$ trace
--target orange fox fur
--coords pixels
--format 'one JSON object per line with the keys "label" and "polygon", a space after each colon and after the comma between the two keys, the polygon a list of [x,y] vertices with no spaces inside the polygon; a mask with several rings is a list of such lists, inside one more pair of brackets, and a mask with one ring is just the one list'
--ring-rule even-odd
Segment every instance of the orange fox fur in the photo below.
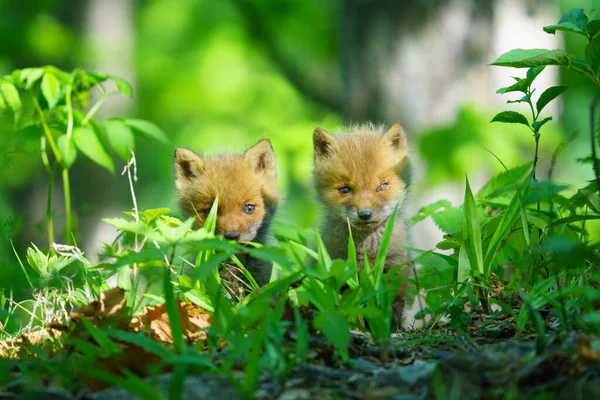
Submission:
{"label": "orange fox fur", "polygon": [[[410,180],[410,166],[406,138],[403,128],[398,124],[394,124],[385,134],[383,129],[369,125],[351,127],[335,136],[331,135],[321,128],[316,128],[313,135],[314,153],[314,181],[320,201],[324,204],[326,214],[322,232],[324,244],[333,258],[346,258],[349,235],[347,220],[350,221],[359,267],[363,266],[365,252],[372,266],[375,260],[385,226],[396,206],[403,203]],[[407,244],[407,228],[400,208],[396,218],[384,268],[385,272],[394,266],[405,262],[408,258],[407,252],[398,246]],[[404,296],[401,288],[394,304],[394,322],[400,322],[404,306]],[[406,277],[409,272],[406,266],[401,273]],[[359,212],[366,213],[366,218],[361,218]]]}
{"label": "orange fox fur", "polygon": [[[174,158],[175,178],[180,208],[186,217],[194,217],[197,226],[202,227],[213,203],[218,194],[218,206],[216,226],[216,233],[241,242],[255,242],[263,244],[267,241],[269,229],[279,201],[279,192],[276,180],[275,155],[269,140],[263,139],[241,154],[225,154],[212,157],[201,156],[185,148],[176,148]],[[271,272],[271,264],[257,259],[247,258],[246,267],[260,284],[268,283]]]}

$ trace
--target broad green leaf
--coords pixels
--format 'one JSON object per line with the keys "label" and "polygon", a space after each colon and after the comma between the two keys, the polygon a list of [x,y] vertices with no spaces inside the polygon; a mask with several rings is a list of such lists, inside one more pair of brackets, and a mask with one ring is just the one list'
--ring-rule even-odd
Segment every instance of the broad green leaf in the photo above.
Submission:
{"label": "broad green leaf", "polygon": [[[153,221],[165,214],[170,212],[170,208],[159,208],[155,209],[150,209],[138,212],[138,218],[146,224],[148,224]],[[133,212],[124,212],[123,214],[134,217]]]}
{"label": "broad green leaf", "polygon": [[505,111],[497,114],[491,121],[492,122],[515,123],[519,123],[525,125],[529,127],[529,123],[526,117],[521,114],[517,112],[511,111]]}
{"label": "broad green leaf", "polygon": [[72,139],[70,141],[67,137],[67,135],[61,135],[57,140],[57,145],[58,149],[63,161],[64,165],[69,169],[76,159],[77,153],[77,149]]}
{"label": "broad green leaf", "polygon": [[350,335],[348,322],[344,316],[340,312],[333,310],[324,310],[315,318],[314,323],[315,328],[323,332],[328,342],[335,347],[342,357],[343,361],[349,361],[349,356],[348,349],[351,337]]}
{"label": "broad green leaf", "polygon": [[483,258],[481,230],[476,204],[467,178],[466,183],[464,203],[463,207],[464,211],[463,224],[463,231],[464,241],[471,268],[475,268],[478,272],[487,275],[488,271],[483,269]]}
{"label": "broad green leaf", "polygon": [[593,72],[593,76],[597,76],[600,69],[600,37],[596,37],[590,41],[587,45],[585,49],[585,61],[590,67]]}
{"label": "broad green leaf", "polygon": [[594,72],[590,66],[584,60],[577,58],[573,58],[571,65],[568,67],[572,70],[585,76],[588,75],[593,76]]}
{"label": "broad green leaf", "polygon": [[10,107],[15,113],[19,113],[21,111],[22,107],[21,101],[19,95],[17,88],[11,83],[4,83],[0,84],[0,90],[4,96],[7,102]]}
{"label": "broad green leaf", "polygon": [[528,82],[530,86],[535,79],[545,68],[545,66],[539,66],[535,67],[529,68],[526,74],[526,79]]}
{"label": "broad green leaf", "polygon": [[568,89],[568,86],[552,86],[545,90],[540,96],[536,104],[536,109],[539,114],[545,106],[550,102],[561,94]]}
{"label": "broad green leaf", "polygon": [[7,107],[6,101],[4,99],[4,95],[3,97],[2,92],[0,92],[0,109],[6,109]]}
{"label": "broad green leaf", "polygon": [[594,38],[597,33],[600,32],[600,19],[594,19],[589,21],[586,29],[589,36],[589,37]]}
{"label": "broad green leaf", "polygon": [[452,207],[452,203],[450,201],[442,199],[435,202],[419,209],[418,213],[411,219],[411,223],[415,223],[425,219],[436,214],[438,211],[450,208]]}
{"label": "broad green leaf", "polygon": [[122,120],[118,119],[105,120],[103,124],[106,131],[109,142],[114,151],[126,162],[131,158],[131,151],[135,151],[135,139],[132,131]]}
{"label": "broad green leaf", "polygon": [[573,8],[566,12],[560,19],[557,24],[546,26],[542,29],[546,32],[554,35],[557,30],[568,32],[572,32],[580,34],[587,36],[587,32],[586,30],[588,23],[588,18],[585,14],[583,8]]}
{"label": "broad green leaf", "polygon": [[496,92],[498,94],[502,94],[512,92],[519,92],[526,93],[529,87],[530,83],[525,79],[515,77],[516,83],[510,86],[498,89]]}
{"label": "broad green leaf", "polygon": [[119,91],[120,92],[126,96],[131,98],[133,92],[132,87],[130,83],[124,79],[117,76],[111,75],[108,77],[115,82]]}
{"label": "broad green leaf", "polygon": [[25,89],[30,89],[44,74],[44,70],[40,68],[30,68],[32,69],[27,69],[27,72],[21,74],[21,79],[25,81]]}
{"label": "broad green leaf", "polygon": [[503,172],[495,176],[491,179],[481,188],[477,194],[477,197],[483,201],[488,198],[493,197],[497,191],[506,187],[517,184],[526,174],[531,167],[531,163],[524,164]]}
{"label": "broad green leaf", "polygon": [[60,84],[58,80],[55,75],[49,72],[46,72],[42,80],[41,87],[42,92],[48,103],[49,108],[52,109],[55,107],[60,97]]}
{"label": "broad green leaf", "polygon": [[156,125],[148,121],[139,119],[125,119],[124,121],[126,125],[133,129],[133,130],[152,138],[153,138],[163,143],[168,144],[169,142],[168,138],[164,132]]}
{"label": "broad green leaf", "polygon": [[114,173],[113,161],[104,147],[91,127],[87,126],[85,127],[78,127],[74,129],[73,136],[75,144],[80,151],[97,164],[103,167],[112,173]]}
{"label": "broad green leaf", "polygon": [[519,68],[543,66],[554,65],[569,67],[574,56],[563,50],[531,49],[514,49],[503,54],[490,64],[492,65]]}
{"label": "broad green leaf", "polygon": [[462,228],[463,212],[462,207],[447,207],[444,211],[439,211],[432,216],[432,218],[437,226],[444,232],[448,234],[453,234],[459,232]]}

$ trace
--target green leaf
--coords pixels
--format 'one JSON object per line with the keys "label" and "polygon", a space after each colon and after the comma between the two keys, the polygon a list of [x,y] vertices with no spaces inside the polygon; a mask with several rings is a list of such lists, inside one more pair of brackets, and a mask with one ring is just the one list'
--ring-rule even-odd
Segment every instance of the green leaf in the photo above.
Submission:
{"label": "green leaf", "polygon": [[183,335],[183,330],[178,303],[170,276],[170,268],[164,268],[163,287],[167,312],[173,340],[174,347],[178,354],[184,354],[186,346]]}
{"label": "green leaf", "polygon": [[97,164],[103,167],[114,174],[114,170],[113,161],[104,147],[91,127],[87,126],[85,127],[79,127],[74,129],[73,136],[75,144],[80,151]]}
{"label": "green leaf", "polygon": [[42,92],[48,103],[49,108],[52,109],[55,107],[60,97],[60,84],[58,80],[55,75],[49,72],[46,72],[42,80],[41,87]]}
{"label": "green leaf", "polygon": [[103,124],[106,131],[109,142],[114,151],[126,162],[131,158],[131,151],[135,150],[135,139],[132,131],[122,120],[118,119],[105,120]]}
{"label": "green leaf", "polygon": [[552,119],[552,117],[547,117],[540,121],[536,121],[533,125],[533,126],[534,129],[537,133],[541,127]]}
{"label": "green leaf", "polygon": [[315,318],[314,323],[315,328],[323,332],[327,340],[339,353],[344,361],[349,361],[349,356],[348,349],[351,337],[350,335],[348,322],[340,312],[333,310],[327,310],[322,312]]}
{"label": "green leaf", "polygon": [[525,175],[531,166],[531,163],[524,164],[503,172],[495,176],[491,179],[481,188],[477,194],[478,198],[483,201],[488,198],[493,197],[497,191],[511,185],[517,184]]}
{"label": "green leaf", "polygon": [[30,89],[44,74],[44,70],[40,68],[33,68],[31,69],[27,69],[27,72],[21,74],[21,79],[26,81],[25,82],[25,89]]}
{"label": "green leaf", "polygon": [[443,211],[439,211],[434,214],[432,218],[437,226],[444,232],[448,234],[452,234],[456,233],[460,231],[462,227],[463,213],[462,207],[446,207]]}
{"label": "green leaf", "polygon": [[443,199],[435,202],[419,209],[418,213],[411,219],[411,223],[415,223],[425,219],[436,214],[438,211],[447,209],[452,207],[452,203],[447,200]]}
{"label": "green leaf", "polygon": [[157,140],[163,143],[168,144],[169,142],[168,138],[164,132],[156,125],[148,121],[139,119],[124,119],[125,124],[135,131]]}
{"label": "green leaf", "polygon": [[585,58],[586,62],[590,67],[593,73],[593,76],[597,76],[600,69],[600,37],[596,37],[590,41],[587,45],[585,49]]}
{"label": "green leaf", "polygon": [[390,243],[394,228],[397,213],[399,205],[398,204],[389,218],[387,222],[383,233],[381,239],[374,266],[376,288],[379,289],[379,285],[383,272],[384,266],[386,259],[388,248]]}
{"label": "green leaf", "polygon": [[464,241],[471,268],[475,267],[478,272],[483,274],[487,277],[487,271],[484,271],[483,266],[483,258],[481,230],[475,201],[467,178],[466,183],[464,205],[463,229]]}
{"label": "green leaf", "polygon": [[218,254],[211,255],[205,260],[201,261],[195,268],[193,274],[194,279],[202,281],[209,277],[213,271],[229,258],[231,257],[231,254],[225,253],[216,253]]}
{"label": "green leaf", "polygon": [[502,94],[512,92],[519,92],[526,93],[530,85],[530,83],[525,79],[515,77],[516,83],[510,86],[498,89],[496,92],[498,94]]}
{"label": "green leaf", "polygon": [[132,97],[133,91],[132,87],[130,83],[124,79],[117,76],[111,75],[109,75],[109,78],[115,82],[119,91],[120,92],[126,96],[130,98]]}
{"label": "green leaf", "polygon": [[17,88],[11,83],[4,83],[0,84],[0,90],[4,96],[7,102],[10,107],[15,113],[19,113],[21,111],[22,107],[21,101],[19,95]]}
{"label": "green leaf", "polygon": [[506,237],[509,231],[519,214],[521,204],[519,196],[516,192],[507,209],[503,212],[502,217],[490,241],[485,255],[484,262],[485,270],[489,271],[494,258],[498,249],[502,242]]}
{"label": "green leaf", "polygon": [[594,19],[589,21],[586,30],[589,36],[589,37],[594,38],[597,33],[600,32],[600,19]]}
{"label": "green leaf", "polygon": [[528,70],[526,75],[526,79],[530,86],[532,84],[535,79],[545,68],[545,66],[536,66],[538,67],[533,67]]}
{"label": "green leaf", "polygon": [[63,160],[64,165],[69,169],[76,159],[77,153],[77,149],[72,139],[70,141],[67,137],[67,135],[61,135],[57,140],[57,146],[60,154]]}
{"label": "green leaf", "polygon": [[587,37],[587,33],[586,29],[588,24],[588,17],[584,14],[584,9],[580,8],[573,8],[566,12],[560,19],[557,24],[546,26],[542,29],[546,32],[554,35],[557,30],[561,31],[578,33],[583,35]]}
{"label": "green leaf", "polygon": [[491,122],[514,123],[519,123],[525,125],[529,127],[529,123],[526,117],[519,113],[514,111],[505,111],[497,114],[491,121]]}
{"label": "green leaf", "polygon": [[569,67],[573,59],[573,55],[570,54],[563,50],[531,49],[514,49],[503,54],[490,64],[492,65],[499,66],[504,66],[518,68],[532,67],[554,65]]}
{"label": "green leaf", "polygon": [[457,273],[457,282],[460,283],[466,282],[470,276],[471,268],[465,246],[461,246],[459,252],[459,257]]}
{"label": "green leaf", "polygon": [[540,96],[536,104],[536,109],[539,114],[545,106],[568,89],[568,86],[552,86],[545,90]]}
{"label": "green leaf", "polygon": [[128,265],[118,269],[117,280],[117,287],[121,288],[127,291],[131,290],[133,286],[132,284],[131,273],[131,269]]}

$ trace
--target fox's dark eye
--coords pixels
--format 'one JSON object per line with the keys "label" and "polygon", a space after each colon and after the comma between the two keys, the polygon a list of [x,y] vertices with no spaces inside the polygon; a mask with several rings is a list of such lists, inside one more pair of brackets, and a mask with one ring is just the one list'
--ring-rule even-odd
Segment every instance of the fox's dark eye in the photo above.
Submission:
{"label": "fox's dark eye", "polygon": [[247,214],[251,214],[254,213],[256,206],[252,204],[245,204],[243,207],[243,211]]}
{"label": "fox's dark eye", "polygon": [[207,208],[202,211],[204,213],[202,214],[208,215],[210,213],[211,209],[210,207],[208,208]]}
{"label": "fox's dark eye", "polygon": [[350,193],[351,191],[350,187],[346,186],[344,186],[338,189],[338,190],[340,194],[345,195]]}

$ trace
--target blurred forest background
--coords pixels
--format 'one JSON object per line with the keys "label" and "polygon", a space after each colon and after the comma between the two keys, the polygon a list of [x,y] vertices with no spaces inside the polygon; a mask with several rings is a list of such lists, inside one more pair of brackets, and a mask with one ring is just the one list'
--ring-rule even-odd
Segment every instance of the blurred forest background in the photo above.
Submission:
{"label": "blurred forest background", "polygon": [[[349,122],[402,123],[408,134],[417,167],[409,217],[419,208],[443,197],[461,205],[465,173],[476,191],[489,176],[503,168],[486,149],[493,151],[509,168],[532,158],[534,142],[525,126],[488,123],[507,99],[494,93],[497,88],[511,84],[511,75],[523,76],[525,71],[488,66],[493,59],[512,48],[565,48],[582,55],[586,40],[577,36],[548,35],[540,27],[555,23],[563,12],[574,7],[590,8],[591,2],[570,0],[443,0],[412,1],[340,0],[144,0],[0,0],[0,74],[10,73],[13,69],[51,64],[67,70],[77,67],[126,77],[134,86],[134,98],[113,97],[102,111],[104,116],[134,116],[154,121],[168,134],[173,146],[142,140],[137,147],[138,180],[136,188],[140,209],[169,207],[176,212],[172,159],[174,146],[184,146],[205,154],[241,150],[267,136],[276,150],[280,184],[286,196],[277,221],[313,230],[318,220],[318,207],[311,190],[312,133],[316,125],[330,130]],[[47,180],[39,155],[39,134],[15,136],[0,124],[0,240],[1,280],[11,269],[3,266],[16,264],[9,238],[21,254],[30,243],[45,244],[44,227]],[[563,153],[553,178],[579,186],[592,177],[592,169],[575,161],[589,155],[587,115],[594,89],[574,74],[547,67],[538,81],[539,92],[552,84],[570,84],[570,90],[547,111],[555,118],[541,140],[542,177],[546,177],[552,153],[564,139],[581,132]],[[132,208],[127,179],[118,172],[113,176],[88,160],[72,171],[73,203],[77,219],[77,241],[92,261],[102,241],[111,242],[115,230],[100,220]],[[431,222],[425,221],[414,227],[414,247],[432,248],[442,235]],[[56,207],[57,232],[64,217]],[[57,189],[55,204],[63,202]]]}

